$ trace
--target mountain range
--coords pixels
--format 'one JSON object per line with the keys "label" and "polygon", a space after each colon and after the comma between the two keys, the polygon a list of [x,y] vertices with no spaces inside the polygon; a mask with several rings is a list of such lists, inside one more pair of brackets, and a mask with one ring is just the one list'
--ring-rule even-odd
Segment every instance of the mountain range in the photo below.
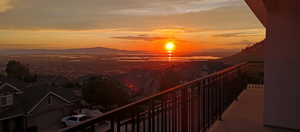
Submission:
{"label": "mountain range", "polygon": [[109,48],[100,47],[96,47],[94,48],[90,48],[72,49],[60,49],[62,50],[56,49],[12,49],[0,50],[0,55],[8,55],[29,54],[97,54],[101,55],[110,54],[131,54],[144,53],[141,51],[132,51],[115,49]]}

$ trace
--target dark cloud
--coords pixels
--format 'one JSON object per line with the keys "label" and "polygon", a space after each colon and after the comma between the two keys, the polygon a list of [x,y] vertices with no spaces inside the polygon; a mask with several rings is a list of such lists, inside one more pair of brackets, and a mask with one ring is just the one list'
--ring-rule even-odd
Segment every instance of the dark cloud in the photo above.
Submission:
{"label": "dark cloud", "polygon": [[163,40],[168,39],[165,37],[155,37],[143,34],[142,35],[132,36],[119,36],[113,37],[111,38],[117,39],[132,40],[139,40],[148,41]]}

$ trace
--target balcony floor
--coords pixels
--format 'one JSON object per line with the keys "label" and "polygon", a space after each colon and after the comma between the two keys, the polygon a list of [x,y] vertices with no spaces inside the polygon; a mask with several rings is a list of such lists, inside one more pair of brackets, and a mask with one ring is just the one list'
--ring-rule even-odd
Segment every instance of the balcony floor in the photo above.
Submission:
{"label": "balcony floor", "polygon": [[235,101],[227,110],[224,114],[223,117],[223,121],[218,121],[210,128],[209,132],[294,132],[294,131],[282,129],[274,128],[264,127],[263,122],[264,100],[264,92],[263,88],[250,88],[246,90],[240,95],[240,96],[238,101]]}

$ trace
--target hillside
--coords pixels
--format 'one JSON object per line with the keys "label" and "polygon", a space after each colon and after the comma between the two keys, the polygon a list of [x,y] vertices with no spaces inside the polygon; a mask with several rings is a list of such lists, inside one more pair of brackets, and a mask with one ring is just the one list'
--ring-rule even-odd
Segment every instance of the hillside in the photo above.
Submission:
{"label": "hillside", "polygon": [[225,63],[230,64],[235,64],[247,61],[263,61],[264,59],[264,45],[265,40],[261,41],[262,42],[257,43],[250,47],[248,47],[244,49],[240,52],[234,55],[227,57],[225,57],[221,60]]}

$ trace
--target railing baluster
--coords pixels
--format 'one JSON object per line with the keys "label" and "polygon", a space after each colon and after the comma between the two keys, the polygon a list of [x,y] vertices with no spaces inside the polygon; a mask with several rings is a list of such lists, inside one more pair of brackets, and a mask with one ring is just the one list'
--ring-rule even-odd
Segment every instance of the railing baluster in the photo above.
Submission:
{"label": "railing baluster", "polygon": [[187,96],[187,89],[184,89],[180,92],[182,92],[181,95],[182,95],[181,98],[181,132],[187,132],[188,128],[186,127],[188,127],[187,116],[187,106],[188,108],[187,103],[187,98],[186,100]]}
{"label": "railing baluster", "polygon": [[110,123],[110,131],[113,132],[115,131],[114,121],[114,117],[112,117]]}
{"label": "railing baluster", "polygon": [[126,121],[125,126],[125,132],[128,132],[128,123]]}
{"label": "railing baluster", "polygon": [[135,132],[136,121],[135,120],[135,112],[133,111],[131,111],[131,131],[134,132]]}
{"label": "railing baluster", "polygon": [[143,132],[146,132],[146,113],[143,113],[143,120],[142,118],[143,126]]}
{"label": "railing baluster", "polygon": [[152,126],[152,132],[155,132],[155,110],[154,101],[156,100],[152,100],[151,102],[151,106],[152,110],[151,109],[152,112],[151,117],[152,115],[151,119],[152,117],[152,124],[151,122]]}
{"label": "railing baluster", "polygon": [[224,102],[223,101],[223,91],[222,93],[223,85],[223,79],[222,74],[218,76],[219,86],[218,87],[219,91],[218,89],[219,92],[219,96],[218,94],[219,98],[219,103],[218,106],[219,104],[219,109],[218,118],[219,116],[218,120],[222,121],[223,106]]}
{"label": "railing baluster", "polygon": [[161,116],[162,112],[161,107],[162,109],[162,106],[160,100],[158,100],[159,103],[157,105],[157,111],[156,120],[157,118],[156,125],[156,131],[154,132],[160,132],[161,130],[161,126],[160,126],[162,122],[161,123],[162,119],[161,117],[163,116]]}
{"label": "railing baluster", "polygon": [[174,101],[175,105],[175,107],[174,111],[175,109],[174,114],[175,112],[174,116],[175,114],[174,119],[174,124],[175,124],[174,128],[174,132],[177,132],[178,130],[178,125],[177,121],[178,119],[178,97],[177,92],[174,92],[175,102]]}
{"label": "railing baluster", "polygon": [[172,101],[172,132],[175,132],[175,128],[176,126],[175,122],[176,118],[175,120],[176,116],[175,113],[176,115],[175,111],[176,107],[175,109],[176,105],[175,106],[176,101],[176,94],[174,93],[172,93],[172,99],[171,97]]}
{"label": "railing baluster", "polygon": [[163,125],[163,132],[167,132],[167,95],[166,97],[165,95],[163,104],[164,106],[164,112],[163,116],[164,120]]}
{"label": "railing baluster", "polygon": [[151,123],[151,119],[152,115],[151,116],[152,112],[151,114],[152,109],[152,105],[150,100],[148,107],[149,105],[148,112],[148,117],[147,115],[148,121],[148,132],[152,132],[151,129],[152,131],[151,127],[152,127]]}
{"label": "railing baluster", "polygon": [[206,91],[205,84],[205,80],[202,80],[201,82],[203,87],[202,88],[202,117],[203,123],[202,121],[203,132],[205,132],[205,130],[206,124],[205,126],[206,118],[206,107],[207,109],[206,104],[207,104],[206,101]]}
{"label": "railing baluster", "polygon": [[140,132],[140,115],[137,111],[136,116],[136,122],[137,128],[137,132]]}
{"label": "railing baluster", "polygon": [[199,102],[199,116],[198,114],[199,122],[199,130],[200,128],[199,132],[202,132],[203,124],[202,122],[203,120],[202,116],[203,118],[203,97],[202,99],[203,95],[203,92],[202,83],[200,82],[197,84],[199,89],[198,88],[199,94],[198,98]]}
{"label": "railing baluster", "polygon": [[121,123],[120,119],[120,116],[115,117],[117,118],[116,123],[117,121],[117,132],[118,132],[122,131],[120,130],[121,128],[120,121]]}

